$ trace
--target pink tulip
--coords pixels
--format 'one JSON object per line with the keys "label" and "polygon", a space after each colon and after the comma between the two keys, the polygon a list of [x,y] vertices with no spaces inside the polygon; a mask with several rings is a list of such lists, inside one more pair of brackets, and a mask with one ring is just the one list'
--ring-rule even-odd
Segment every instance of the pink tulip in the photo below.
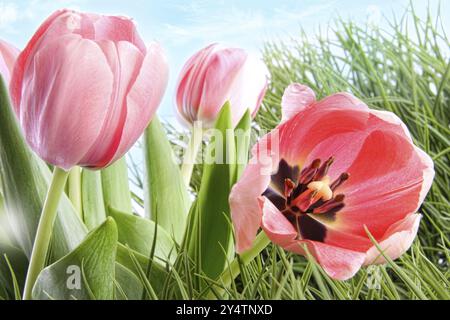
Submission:
{"label": "pink tulip", "polygon": [[140,136],[152,118],[161,100],[167,84],[168,67],[161,48],[156,44],[151,44],[147,49],[141,39],[132,20],[122,17],[80,13],[68,10],[62,10],[55,13],[42,24],[18,58],[13,74],[10,88],[13,104],[27,140],[33,150],[46,161],[67,170],[76,165],[93,168],[101,168],[107,166],[124,155]]}
{"label": "pink tulip", "polygon": [[[427,154],[415,146],[406,127],[398,117],[389,112],[371,110],[362,102],[349,94],[338,93],[317,102],[311,88],[294,83],[286,91],[282,101],[283,120],[277,129],[262,139],[253,151],[254,157],[229,196],[237,243],[237,251],[242,252],[250,248],[260,226],[274,243],[294,253],[305,255],[305,248],[332,278],[343,280],[350,278],[364,265],[385,263],[385,259],[369,238],[367,231],[374,237],[385,254],[394,260],[409,249],[417,233],[421,217],[417,212],[431,186],[434,176],[433,162]],[[263,173],[268,163],[262,159],[264,145],[269,145],[269,172]]]}
{"label": "pink tulip", "polygon": [[263,98],[267,87],[267,69],[264,63],[258,59],[247,54],[243,49],[235,48],[224,48],[216,44],[212,44],[198,52],[187,61],[181,73],[176,92],[176,101],[178,114],[184,122],[191,125],[196,121],[202,121],[206,127],[211,127],[225,102],[230,101],[233,112],[233,121],[236,125],[248,108],[255,117]]}
{"label": "pink tulip", "polygon": [[16,59],[19,54],[19,50],[17,49],[11,45],[4,41],[0,40],[0,74],[4,79],[6,84],[9,84],[14,65]]}

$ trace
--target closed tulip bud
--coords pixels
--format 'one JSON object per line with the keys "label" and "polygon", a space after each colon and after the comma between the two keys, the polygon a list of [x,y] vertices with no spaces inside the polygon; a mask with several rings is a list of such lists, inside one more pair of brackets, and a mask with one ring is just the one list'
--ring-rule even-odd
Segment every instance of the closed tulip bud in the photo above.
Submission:
{"label": "closed tulip bud", "polygon": [[167,84],[168,67],[161,48],[156,43],[146,47],[140,37],[132,20],[123,17],[81,13],[68,10],[62,10],[56,12],[42,24],[18,58],[12,76],[10,90],[14,107],[27,141],[33,150],[42,158],[48,162],[66,170],[76,165],[92,168],[101,168],[109,165],[126,153],[143,132],[152,118],[161,100]]}
{"label": "closed tulip bud", "polygon": [[4,41],[0,40],[0,74],[4,79],[7,84],[10,82],[11,74],[14,67],[14,64],[19,53],[19,52],[20,51],[11,45]]}
{"label": "closed tulip bud", "polygon": [[204,126],[211,127],[225,102],[229,101],[232,107],[233,123],[237,124],[248,108],[255,117],[267,88],[268,71],[264,63],[255,57],[251,56],[242,49],[236,48],[223,48],[215,43],[201,50],[188,60],[181,73],[176,92],[176,101],[178,114],[187,124],[191,125],[196,121],[202,121]]}

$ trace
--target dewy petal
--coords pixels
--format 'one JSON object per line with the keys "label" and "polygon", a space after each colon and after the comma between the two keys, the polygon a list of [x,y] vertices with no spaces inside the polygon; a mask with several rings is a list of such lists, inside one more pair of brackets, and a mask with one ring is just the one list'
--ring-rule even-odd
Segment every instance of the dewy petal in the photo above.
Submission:
{"label": "dewy petal", "polygon": [[64,169],[69,169],[76,164],[92,145],[92,137],[97,137],[100,131],[99,123],[103,123],[108,111],[106,107],[109,103],[113,82],[113,75],[101,49],[93,42],[74,35],[68,35],[51,41],[35,55],[32,66],[28,67],[24,77],[24,86],[22,104],[27,106],[20,108],[20,121],[27,140],[34,151],[45,160]]}
{"label": "dewy petal", "polygon": [[232,221],[235,229],[236,245],[236,251],[240,254],[251,247],[261,223],[262,213],[259,201],[260,196],[267,188],[270,182],[270,172],[265,174],[264,173],[263,165],[254,159],[252,159],[245,169],[240,179],[231,190],[229,200],[230,204]]}
{"label": "dewy petal", "polygon": [[[418,214],[411,214],[402,220],[391,226],[386,232],[379,243],[379,246],[383,253],[394,260],[398,258],[410,248],[417,234],[422,216]],[[376,246],[372,246],[367,252],[364,264],[366,265],[386,263],[386,260],[382,254]]]}
{"label": "dewy petal", "polygon": [[365,260],[365,253],[350,250],[314,241],[303,241],[296,241],[285,247],[286,250],[306,256],[304,248],[305,244],[309,253],[315,258],[317,262],[331,278],[338,280],[347,280],[354,276],[362,266]]}
{"label": "dewy petal", "polygon": [[316,101],[316,97],[314,91],[307,86],[296,83],[292,84],[286,89],[282,98],[281,107],[282,105],[282,118],[281,123],[282,123],[290,119],[298,113],[314,103]]}
{"label": "dewy petal", "polygon": [[[213,123],[217,115],[226,101],[230,99],[231,94],[231,90],[247,58],[247,54],[244,50],[235,48],[225,48],[213,53],[212,57],[209,60],[203,83],[202,93],[199,105],[198,115],[197,119],[203,121],[207,124]],[[233,110],[238,107],[233,106]],[[241,90],[239,94],[243,94]]]}
{"label": "dewy petal", "polygon": [[161,101],[167,85],[169,71],[167,62],[163,51],[159,44],[153,42],[147,50],[147,54],[144,59],[142,66],[134,84],[130,88],[126,99],[127,107],[127,117],[119,146],[115,155],[110,162],[111,163],[123,156],[137,140],[148,125],[155,113]]}

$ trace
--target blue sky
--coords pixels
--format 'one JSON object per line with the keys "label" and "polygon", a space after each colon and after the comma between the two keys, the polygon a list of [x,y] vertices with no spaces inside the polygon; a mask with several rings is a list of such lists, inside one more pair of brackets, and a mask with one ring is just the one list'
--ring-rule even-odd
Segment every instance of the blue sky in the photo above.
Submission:
{"label": "blue sky", "polygon": [[[302,28],[311,33],[318,29],[318,25],[325,26],[338,16],[355,20],[362,23],[368,20],[374,24],[382,24],[383,16],[391,17],[393,13],[401,14],[408,4],[410,0],[361,0],[357,1],[345,0],[275,0],[271,1],[261,0],[239,0],[213,1],[197,0],[191,1],[169,0],[162,1],[144,0],[121,1],[117,0],[24,0],[16,1],[0,0],[0,37],[14,44],[18,47],[23,47],[40,23],[57,8],[71,8],[79,10],[109,14],[118,14],[133,17],[144,40],[148,41],[157,40],[165,49],[171,66],[170,83],[159,112],[162,117],[169,119],[173,116],[173,95],[178,73],[186,59],[196,51],[211,42],[219,42],[242,47],[257,54],[265,41],[272,39],[288,39]],[[450,21],[450,1],[443,0],[441,4],[444,21]],[[424,13],[427,1],[415,0],[414,3],[419,13]],[[436,8],[439,0],[430,0],[432,7]]]}

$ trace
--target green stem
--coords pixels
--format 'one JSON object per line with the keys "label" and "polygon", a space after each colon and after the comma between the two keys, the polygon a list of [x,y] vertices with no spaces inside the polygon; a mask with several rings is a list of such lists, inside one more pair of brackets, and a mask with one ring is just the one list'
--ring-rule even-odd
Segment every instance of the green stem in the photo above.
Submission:
{"label": "green stem", "polygon": [[53,225],[56,217],[59,201],[63,193],[65,184],[69,173],[55,166],[52,179],[42,211],[37,230],[31,257],[26,279],[24,293],[24,300],[32,300],[32,290],[38,276],[44,267],[52,232]]}
{"label": "green stem", "polygon": [[74,207],[82,219],[82,208],[81,185],[81,168],[77,167],[75,167],[70,171],[69,175],[68,180],[69,200],[70,199]]}
{"label": "green stem", "polygon": [[181,169],[183,180],[186,186],[189,186],[196,158],[199,150],[202,144],[203,136],[203,130],[200,122],[196,122],[193,127],[191,137],[183,159],[183,163]]}
{"label": "green stem", "polygon": [[[257,257],[267,246],[271,241],[264,232],[260,232],[256,238],[253,247],[249,250],[245,252],[231,262],[226,270],[222,272],[221,276],[219,278],[218,283],[224,286],[224,288],[228,288],[231,284],[234,279],[240,274],[240,264],[247,265]],[[208,294],[208,298],[213,299],[215,298],[215,295],[211,292]],[[216,292],[222,293],[224,291],[221,287],[218,291],[216,288]]]}

